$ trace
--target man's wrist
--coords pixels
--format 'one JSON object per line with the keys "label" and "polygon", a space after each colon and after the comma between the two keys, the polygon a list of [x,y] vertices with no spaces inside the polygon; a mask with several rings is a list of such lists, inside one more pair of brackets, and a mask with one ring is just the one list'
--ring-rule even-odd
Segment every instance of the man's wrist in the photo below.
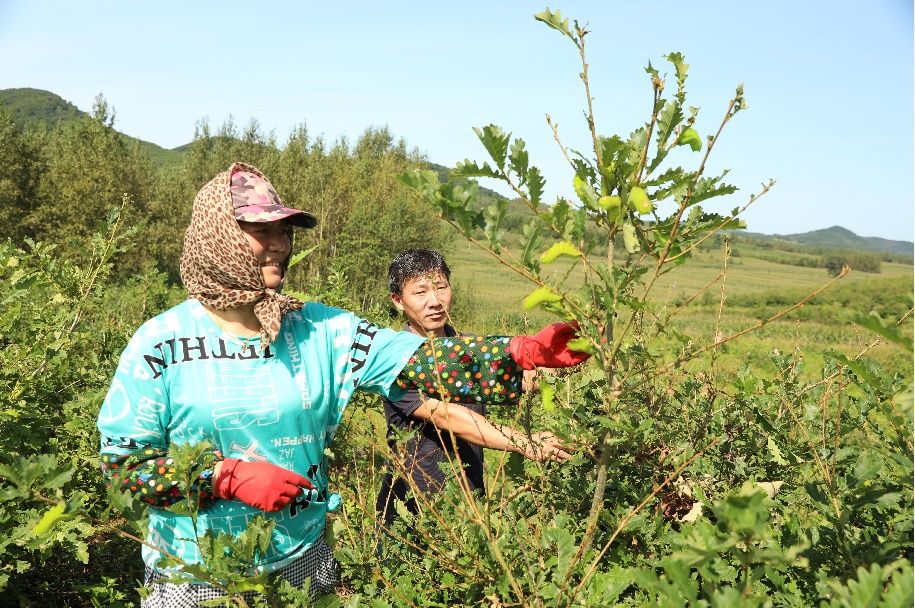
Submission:
{"label": "man's wrist", "polygon": [[508,438],[510,450],[518,453],[524,456],[528,456],[529,444],[528,438],[525,433],[519,432],[510,427],[504,427],[503,432]]}

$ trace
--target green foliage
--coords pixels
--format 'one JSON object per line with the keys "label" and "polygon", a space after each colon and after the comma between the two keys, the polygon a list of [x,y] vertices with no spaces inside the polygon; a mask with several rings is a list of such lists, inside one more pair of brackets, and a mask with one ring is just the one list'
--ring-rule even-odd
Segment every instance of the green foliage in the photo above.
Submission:
{"label": "green foliage", "polygon": [[[772,187],[772,181],[726,216],[705,211],[699,205],[737,192],[721,175],[704,176],[706,161],[722,133],[700,139],[697,108],[686,105],[688,66],[680,53],[667,54],[677,85],[669,97],[663,75],[651,64],[646,68],[654,95],[648,121],[625,136],[600,134],[587,99],[586,121],[594,154],[567,150],[577,203],[560,198],[546,209],[539,201],[543,181],[531,189],[532,162],[523,143],[493,124],[476,130],[489,161],[463,161],[451,177],[498,179],[515,192],[528,212],[520,240],[502,239],[504,214],[482,212],[474,200],[475,189],[414,170],[401,178],[462,233],[534,285],[522,306],[578,320],[581,335],[575,344],[596,351],[588,370],[548,381],[538,414],[524,407],[514,421],[544,423],[580,447],[580,453],[559,471],[505,459],[490,467],[490,495],[478,503],[455,486],[388,530],[384,556],[378,560],[358,541],[348,545],[350,563],[373,564],[371,577],[351,571],[362,593],[401,605],[508,604],[555,606],[644,605],[812,605],[832,597],[827,588],[871,563],[878,569],[911,554],[912,449],[909,390],[900,376],[884,373],[866,360],[837,355],[827,361],[818,380],[800,380],[801,357],[776,354],[771,362],[778,375],[762,378],[745,366],[735,378],[719,373],[717,363],[728,342],[750,330],[726,337],[718,324],[712,341],[671,321],[680,310],[656,303],[650,296],[655,284],[723,232],[745,227],[738,215]],[[585,46],[586,29],[548,9],[535,17],[573,42],[581,58],[583,84],[589,86]],[[859,317],[858,323],[910,349],[905,331],[879,319]],[[669,164],[675,145],[703,154],[694,170]],[[739,85],[720,122],[722,127],[748,106]],[[768,317],[785,315],[808,294],[785,294],[790,300]],[[707,306],[724,306],[724,286],[720,295],[705,291]],[[545,272],[545,266],[569,259],[568,272]],[[607,252],[606,264],[583,254],[600,248]],[[577,285],[567,280],[577,265],[585,278]],[[370,520],[370,507],[355,517]]]}
{"label": "green foliage", "polygon": [[829,582],[832,593],[832,599],[823,605],[833,608],[886,608],[908,606],[913,603],[913,584],[912,563],[907,560],[900,560],[882,568],[877,564],[872,564],[869,569],[862,566],[857,572],[857,576],[848,580],[846,586],[834,581]]}
{"label": "green foliage", "polygon": [[[27,216],[35,201],[41,162],[39,151],[42,144],[43,132],[35,129],[25,130],[19,127],[10,113],[4,106],[0,105],[0,160],[5,168],[4,174],[0,179],[0,207],[8,217],[23,218]],[[26,237],[35,235],[25,230],[19,221],[6,221],[0,228],[0,239],[5,240],[11,238],[20,243]]]}
{"label": "green foliage", "polygon": [[[103,98],[99,97],[92,116],[67,122],[48,134],[41,151],[41,172],[32,206],[22,220],[23,233],[37,240],[56,243],[60,255],[73,259],[80,259],[82,253],[88,250],[92,236],[103,223],[110,208],[118,206],[124,196],[130,196],[135,202],[125,209],[125,221],[132,226],[145,217],[152,181],[152,170],[146,158],[134,147],[128,146],[113,128],[113,116]],[[138,271],[144,267],[143,259],[138,255],[122,258],[121,263],[125,271]]]}
{"label": "green foliage", "polygon": [[[180,152],[180,160],[162,161],[148,146],[114,131],[114,113],[100,95],[92,115],[79,115],[48,126],[23,127],[0,105],[0,158],[8,169],[0,180],[0,209],[19,219],[0,228],[0,238],[10,238],[19,246],[28,238],[55,245],[60,256],[77,260],[88,249],[90,237],[102,226],[108,211],[127,193],[133,201],[125,210],[125,224],[141,228],[133,237],[135,246],[120,259],[114,276],[122,280],[134,274],[162,270],[174,284],[179,281],[178,264],[182,242],[196,192],[211,178],[237,160],[253,164],[265,172],[288,203],[314,213],[320,222],[315,230],[298,232],[296,251],[314,248],[308,264],[298,267],[291,282],[320,281],[331,268],[352,275],[352,292],[383,298],[377,277],[397,250],[420,244],[441,249],[447,244],[438,222],[396,179],[397,174],[426,162],[415,152],[408,151],[403,141],[396,141],[388,129],[367,129],[353,145],[343,138],[330,145],[321,138],[311,139],[305,125],[296,126],[282,146],[253,119],[241,128],[231,118],[214,133],[206,121],[199,123],[194,140]],[[398,242],[390,243],[390,235],[400,235]]]}
{"label": "green foliage", "polygon": [[122,215],[110,215],[106,231],[89,239],[90,250],[83,255],[85,267],[60,258],[55,247],[29,241],[23,250],[8,243],[0,246],[0,310],[0,339],[5,347],[0,352],[0,431],[5,446],[0,455],[0,538],[6,560],[0,574],[0,603],[39,601],[43,605],[63,605],[83,586],[86,594],[103,593],[95,584],[105,576],[125,581],[141,576],[134,543],[108,537],[93,518],[105,511],[106,501],[97,467],[98,437],[94,422],[116,360],[133,330],[153,310],[159,310],[175,302],[176,294],[164,284],[163,277],[154,275],[119,285],[107,285],[114,261],[131,233],[117,230]]}

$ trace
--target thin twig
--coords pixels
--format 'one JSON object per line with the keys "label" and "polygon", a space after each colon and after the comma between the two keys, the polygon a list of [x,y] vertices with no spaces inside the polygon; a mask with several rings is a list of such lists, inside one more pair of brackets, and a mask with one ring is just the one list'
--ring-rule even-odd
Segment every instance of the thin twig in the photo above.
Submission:
{"label": "thin twig", "polygon": [[574,164],[570,156],[566,147],[562,143],[559,136],[558,130],[559,124],[553,122],[549,114],[546,114],[546,120],[552,131],[554,136],[554,139],[559,146],[564,156],[572,168],[574,169]]}
{"label": "thin twig", "polygon": [[758,193],[751,196],[748,202],[705,235],[686,249],[675,255],[667,258],[666,263],[669,263],[688,254],[709,238],[713,236],[722,230],[731,222],[739,216],[754,203],[767,193],[775,184],[775,180],[770,180],[769,184],[764,184],[762,190]]}

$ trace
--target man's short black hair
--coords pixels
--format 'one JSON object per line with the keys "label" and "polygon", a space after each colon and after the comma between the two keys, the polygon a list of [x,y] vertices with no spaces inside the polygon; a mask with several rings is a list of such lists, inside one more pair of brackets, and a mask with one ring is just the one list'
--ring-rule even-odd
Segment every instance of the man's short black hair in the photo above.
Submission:
{"label": "man's short black hair", "polygon": [[450,269],[441,255],[436,251],[428,249],[411,249],[399,253],[393,260],[389,268],[388,276],[390,294],[402,295],[403,288],[407,281],[426,275],[444,275],[446,279],[450,279]]}

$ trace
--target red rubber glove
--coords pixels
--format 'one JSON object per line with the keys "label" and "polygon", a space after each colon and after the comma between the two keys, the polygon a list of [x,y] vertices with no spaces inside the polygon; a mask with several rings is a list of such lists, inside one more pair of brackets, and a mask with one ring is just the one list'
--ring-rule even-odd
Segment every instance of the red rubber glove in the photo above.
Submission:
{"label": "red rubber glove", "polygon": [[508,352],[517,364],[524,369],[529,370],[538,367],[557,368],[574,366],[588,359],[591,354],[569,350],[567,346],[568,342],[575,338],[575,333],[578,328],[578,323],[573,321],[564,323],[557,323],[548,326],[533,336],[515,336],[509,341]]}
{"label": "red rubber glove", "polygon": [[297,496],[303,493],[302,488],[314,489],[314,485],[305,477],[276,465],[261,461],[248,462],[226,457],[222,462],[218,477],[213,480],[214,493],[217,497],[227,499],[235,498],[251,506],[267,511],[279,511],[287,505]]}

